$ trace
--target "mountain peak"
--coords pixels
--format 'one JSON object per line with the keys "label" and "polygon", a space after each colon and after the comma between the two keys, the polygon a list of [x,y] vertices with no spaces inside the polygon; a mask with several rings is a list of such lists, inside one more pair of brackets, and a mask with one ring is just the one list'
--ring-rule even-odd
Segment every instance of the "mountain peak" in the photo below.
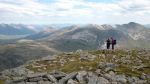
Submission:
{"label": "mountain peak", "polygon": [[129,22],[128,25],[134,25],[132,26],[138,25],[143,26],[141,24],[134,22]]}
{"label": "mountain peak", "polygon": [[112,25],[105,24],[101,25],[95,24],[89,24],[84,27],[92,28],[96,28],[100,30],[106,30],[114,27],[110,26]]}
{"label": "mountain peak", "polygon": [[122,26],[126,29],[143,29],[144,27],[144,26],[138,23],[132,22],[127,23],[129,24],[124,24],[119,26],[119,27]]}
{"label": "mountain peak", "polygon": [[139,24],[135,22],[134,22],[130,22],[127,24]]}

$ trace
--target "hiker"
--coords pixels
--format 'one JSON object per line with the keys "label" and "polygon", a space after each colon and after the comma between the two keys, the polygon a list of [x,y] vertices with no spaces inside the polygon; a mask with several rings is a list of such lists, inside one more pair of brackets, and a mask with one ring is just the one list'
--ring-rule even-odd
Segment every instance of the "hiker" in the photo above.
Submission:
{"label": "hiker", "polygon": [[112,50],[114,50],[114,46],[116,45],[116,41],[112,36],[111,39]]}
{"label": "hiker", "polygon": [[109,37],[106,41],[106,46],[108,50],[110,48],[110,44],[111,44]]}

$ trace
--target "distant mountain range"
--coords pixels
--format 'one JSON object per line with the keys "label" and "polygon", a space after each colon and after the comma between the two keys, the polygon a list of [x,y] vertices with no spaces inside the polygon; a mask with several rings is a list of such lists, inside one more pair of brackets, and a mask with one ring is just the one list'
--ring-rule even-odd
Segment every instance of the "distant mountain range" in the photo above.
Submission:
{"label": "distant mountain range", "polygon": [[146,24],[145,27],[150,28],[150,24]]}
{"label": "distant mountain range", "polygon": [[57,29],[68,26],[72,25],[70,24],[65,24],[67,25],[63,24],[57,24],[43,25],[31,25],[17,24],[7,24],[1,23],[0,26],[0,35],[26,35],[33,34],[38,32],[43,31],[52,27],[55,28],[59,28]]}
{"label": "distant mountain range", "polygon": [[147,28],[143,25],[137,23],[131,22],[127,24],[117,25],[114,27],[110,25],[105,24],[105,25],[90,24],[79,26],[81,25],[76,25],[68,26],[68,27],[56,30],[57,29],[51,29],[46,31],[40,32],[36,34],[28,36],[25,39],[37,40],[41,42],[46,43],[47,41],[48,46],[51,47],[55,48],[61,51],[70,51],[80,49],[97,49],[98,47],[102,48],[103,47],[106,40],[107,39],[113,37],[116,39],[118,44],[117,47],[124,48],[133,48],[137,47],[142,48],[150,48],[150,46],[148,42],[150,42],[150,29]]}
{"label": "distant mountain range", "polygon": [[33,26],[30,26],[18,24],[0,24],[0,34],[3,35],[19,35],[32,34],[36,32],[36,31]]}
{"label": "distant mountain range", "polygon": [[[105,49],[105,45],[106,39],[113,37],[117,40],[117,43],[116,48],[145,48],[150,49],[150,44],[149,46],[150,38],[150,29],[146,27],[145,26],[134,22],[129,22],[131,23],[125,24],[112,26],[107,24],[101,25],[93,24],[81,25],[61,26],[64,28],[55,28],[50,26],[42,27],[45,28],[37,31],[35,25],[33,29],[33,27],[24,26],[20,25],[10,25],[6,24],[2,26],[2,23],[0,26],[0,34],[9,35],[17,35],[28,34],[28,36],[23,37],[15,39],[0,40],[0,44],[4,44],[0,46],[0,66],[1,70],[18,66],[29,60],[34,59],[56,53],[61,52],[75,51],[79,49],[86,50],[88,50]],[[8,59],[9,63],[5,63],[4,61],[7,61]],[[9,30],[4,32],[4,29]],[[16,58],[12,60],[13,56],[14,57]],[[16,65],[11,65],[11,64],[15,64]],[[12,66],[13,67],[8,67],[8,66]]]}

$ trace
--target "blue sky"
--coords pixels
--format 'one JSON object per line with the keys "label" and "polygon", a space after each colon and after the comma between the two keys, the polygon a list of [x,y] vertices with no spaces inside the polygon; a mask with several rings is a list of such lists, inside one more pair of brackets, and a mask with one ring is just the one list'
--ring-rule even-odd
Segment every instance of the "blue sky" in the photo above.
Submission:
{"label": "blue sky", "polygon": [[131,22],[135,22],[143,24],[150,24],[150,0],[0,0],[0,23],[13,23],[32,24],[61,24],[65,23],[80,24],[87,24],[91,23],[98,24],[121,24]]}

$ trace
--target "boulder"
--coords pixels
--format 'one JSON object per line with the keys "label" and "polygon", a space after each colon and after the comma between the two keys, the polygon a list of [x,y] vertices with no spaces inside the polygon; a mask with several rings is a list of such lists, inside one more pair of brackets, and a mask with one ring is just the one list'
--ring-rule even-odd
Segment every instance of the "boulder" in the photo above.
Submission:
{"label": "boulder", "polygon": [[75,79],[77,74],[77,72],[73,72],[69,74],[60,80],[59,80],[58,84],[66,84],[69,79]]}
{"label": "boulder", "polygon": [[138,84],[148,84],[147,80],[139,80],[135,83]]}
{"label": "boulder", "polygon": [[87,76],[88,80],[87,82],[89,83],[87,84],[110,84],[108,80],[102,77],[98,77],[92,73],[88,73],[88,78]]}
{"label": "boulder", "polygon": [[112,80],[113,79],[111,75],[107,73],[105,73],[103,77],[104,77],[109,80]]}
{"label": "boulder", "polygon": [[66,76],[66,73],[65,73],[58,71],[54,71],[49,74],[52,75],[58,80],[61,79],[61,78]]}
{"label": "boulder", "polygon": [[83,50],[81,49],[76,50],[76,53],[80,53],[79,54],[83,52]]}
{"label": "boulder", "polygon": [[48,73],[35,73],[33,74],[28,74],[27,77],[28,78],[41,77],[47,74]]}
{"label": "boulder", "polygon": [[26,82],[26,84],[39,84],[36,82]]}
{"label": "boulder", "polygon": [[16,83],[21,82],[26,80],[26,78],[24,77],[13,77],[13,83]]}
{"label": "boulder", "polygon": [[150,79],[150,74],[146,74],[146,78]]}
{"label": "boulder", "polygon": [[52,75],[48,75],[50,74],[46,75],[49,81],[53,82],[51,83],[56,83],[57,81],[57,79]]}
{"label": "boulder", "polygon": [[52,84],[52,82],[48,81],[39,81],[38,84]]}
{"label": "boulder", "polygon": [[[84,84],[97,84],[98,77],[97,77],[93,74],[92,73],[88,73],[87,81],[88,80],[87,82],[89,82]],[[81,82],[81,84],[82,84],[82,83]]]}
{"label": "boulder", "polygon": [[114,79],[115,79],[115,81],[125,84],[127,83],[127,79],[126,79],[125,75],[116,75]]}
{"label": "boulder", "polygon": [[92,61],[96,59],[96,57],[97,56],[88,54],[83,56],[81,54],[80,59],[82,61]]}
{"label": "boulder", "polygon": [[101,71],[102,73],[101,69],[96,69],[95,73],[98,75],[101,75]]}
{"label": "boulder", "polygon": [[85,71],[82,71],[78,72],[78,73],[76,77],[80,84],[85,84],[86,83],[85,79],[87,75],[87,72]]}
{"label": "boulder", "polygon": [[107,72],[108,71],[112,70],[113,72],[117,66],[116,64],[112,63],[104,62],[100,62],[97,67],[98,69],[102,69]]}
{"label": "boulder", "polygon": [[78,82],[72,79],[69,79],[67,83],[68,84],[80,84]]}
{"label": "boulder", "polygon": [[47,57],[43,57],[42,60],[48,61],[52,61],[56,59],[56,56],[52,56],[48,55]]}
{"label": "boulder", "polygon": [[98,77],[97,83],[95,84],[110,84],[110,82],[106,79],[102,77]]}
{"label": "boulder", "polygon": [[19,66],[21,67],[14,68],[9,71],[11,74],[11,75],[16,76],[25,76],[27,73],[26,67],[25,69],[23,66]]}
{"label": "boulder", "polygon": [[130,84],[134,82],[134,79],[131,77],[127,77],[127,79]]}
{"label": "boulder", "polygon": [[42,81],[44,79],[41,77],[36,77],[32,78],[29,78],[28,81],[31,82],[35,82]]}
{"label": "boulder", "polygon": [[111,81],[112,81],[116,80],[114,79],[116,74],[114,73],[116,72],[110,71],[109,73],[105,73],[104,76],[105,78]]}

